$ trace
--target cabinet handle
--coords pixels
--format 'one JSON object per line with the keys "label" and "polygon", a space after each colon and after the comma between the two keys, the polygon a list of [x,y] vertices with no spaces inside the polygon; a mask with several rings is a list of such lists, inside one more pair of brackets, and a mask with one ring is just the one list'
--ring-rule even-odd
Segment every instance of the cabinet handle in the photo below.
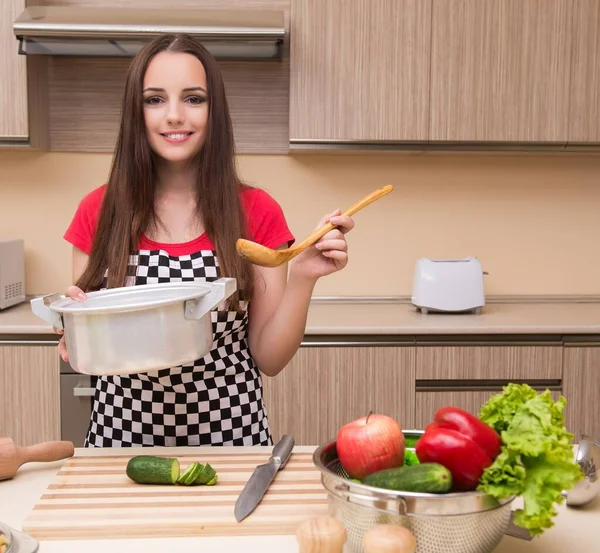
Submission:
{"label": "cabinet handle", "polygon": [[414,347],[414,342],[410,341],[404,341],[386,340],[378,341],[372,340],[368,341],[352,340],[327,341],[323,340],[319,341],[302,341],[299,347],[362,347],[360,346],[369,347],[373,347],[382,346],[386,347],[390,346],[399,347]]}
{"label": "cabinet handle", "polygon": [[58,343],[58,339],[42,340],[31,340],[5,339],[7,340],[0,339],[0,345],[32,346],[36,345],[51,346],[56,347]]}
{"label": "cabinet handle", "polygon": [[93,397],[95,393],[95,388],[91,387],[80,386],[76,386],[73,390],[73,394],[74,396],[83,397]]}

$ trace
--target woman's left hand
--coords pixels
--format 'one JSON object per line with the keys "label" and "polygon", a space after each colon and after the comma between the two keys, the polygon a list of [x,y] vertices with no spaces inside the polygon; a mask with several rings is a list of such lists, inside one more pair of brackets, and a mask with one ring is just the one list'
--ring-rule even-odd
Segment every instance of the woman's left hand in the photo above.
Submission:
{"label": "woman's left hand", "polygon": [[322,218],[316,229],[330,222],[337,227],[325,235],[315,244],[304,251],[290,262],[290,271],[297,275],[301,275],[316,280],[321,277],[331,274],[344,268],[348,262],[348,248],[345,236],[354,226],[354,222],[351,217],[342,215],[339,209]]}

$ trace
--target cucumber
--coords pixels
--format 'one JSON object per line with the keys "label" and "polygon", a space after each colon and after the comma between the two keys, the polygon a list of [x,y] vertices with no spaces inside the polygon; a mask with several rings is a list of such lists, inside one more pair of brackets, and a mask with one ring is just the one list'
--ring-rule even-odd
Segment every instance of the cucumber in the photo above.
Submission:
{"label": "cucumber", "polygon": [[212,481],[211,480],[215,479],[217,475],[215,470],[211,466],[208,462],[204,466],[201,465],[202,469],[200,473],[196,477],[193,484],[198,485],[215,485],[216,481],[212,484],[208,484]]}
{"label": "cucumber", "polygon": [[425,493],[445,493],[451,490],[452,482],[452,477],[450,471],[445,467],[437,463],[424,463],[420,464],[404,466],[390,469],[386,469],[378,471],[369,475],[363,480],[363,484],[375,487],[392,490]]}
{"label": "cucumber", "polygon": [[197,462],[192,462],[180,476],[177,480],[177,484],[187,485],[191,485],[195,481],[197,477],[202,471],[203,466]]}
{"label": "cucumber", "polygon": [[215,476],[205,484],[208,486],[211,486],[216,485],[216,484],[218,480],[218,476],[216,473]]}
{"label": "cucumber", "polygon": [[180,466],[178,460],[174,458],[170,458],[141,455],[130,458],[126,468],[126,473],[129,478],[137,483],[144,484],[175,484],[180,476]]}

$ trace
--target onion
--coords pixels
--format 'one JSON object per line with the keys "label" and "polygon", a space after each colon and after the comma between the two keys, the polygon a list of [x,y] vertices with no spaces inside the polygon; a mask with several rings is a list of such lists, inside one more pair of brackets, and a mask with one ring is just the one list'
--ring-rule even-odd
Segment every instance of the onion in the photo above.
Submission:
{"label": "onion", "polygon": [[380,524],[373,527],[364,534],[363,539],[364,553],[415,553],[416,547],[416,541],[414,536],[411,531],[402,526],[389,524]]}

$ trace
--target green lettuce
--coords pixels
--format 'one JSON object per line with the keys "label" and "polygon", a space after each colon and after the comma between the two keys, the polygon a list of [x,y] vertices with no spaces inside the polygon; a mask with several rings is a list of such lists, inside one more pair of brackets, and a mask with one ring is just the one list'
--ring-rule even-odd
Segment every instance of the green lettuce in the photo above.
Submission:
{"label": "green lettuce", "polygon": [[484,471],[477,489],[499,499],[521,495],[524,507],[514,512],[514,524],[527,529],[534,536],[539,535],[553,526],[552,518],[557,514],[555,506],[563,502],[562,491],[570,489],[584,475],[575,460],[572,445],[573,435],[568,432],[564,424],[565,397],[554,401],[549,390],[539,394],[526,384],[511,383],[504,387],[502,393],[494,395],[480,409],[479,418],[497,431],[502,438],[502,448],[494,463]]}

